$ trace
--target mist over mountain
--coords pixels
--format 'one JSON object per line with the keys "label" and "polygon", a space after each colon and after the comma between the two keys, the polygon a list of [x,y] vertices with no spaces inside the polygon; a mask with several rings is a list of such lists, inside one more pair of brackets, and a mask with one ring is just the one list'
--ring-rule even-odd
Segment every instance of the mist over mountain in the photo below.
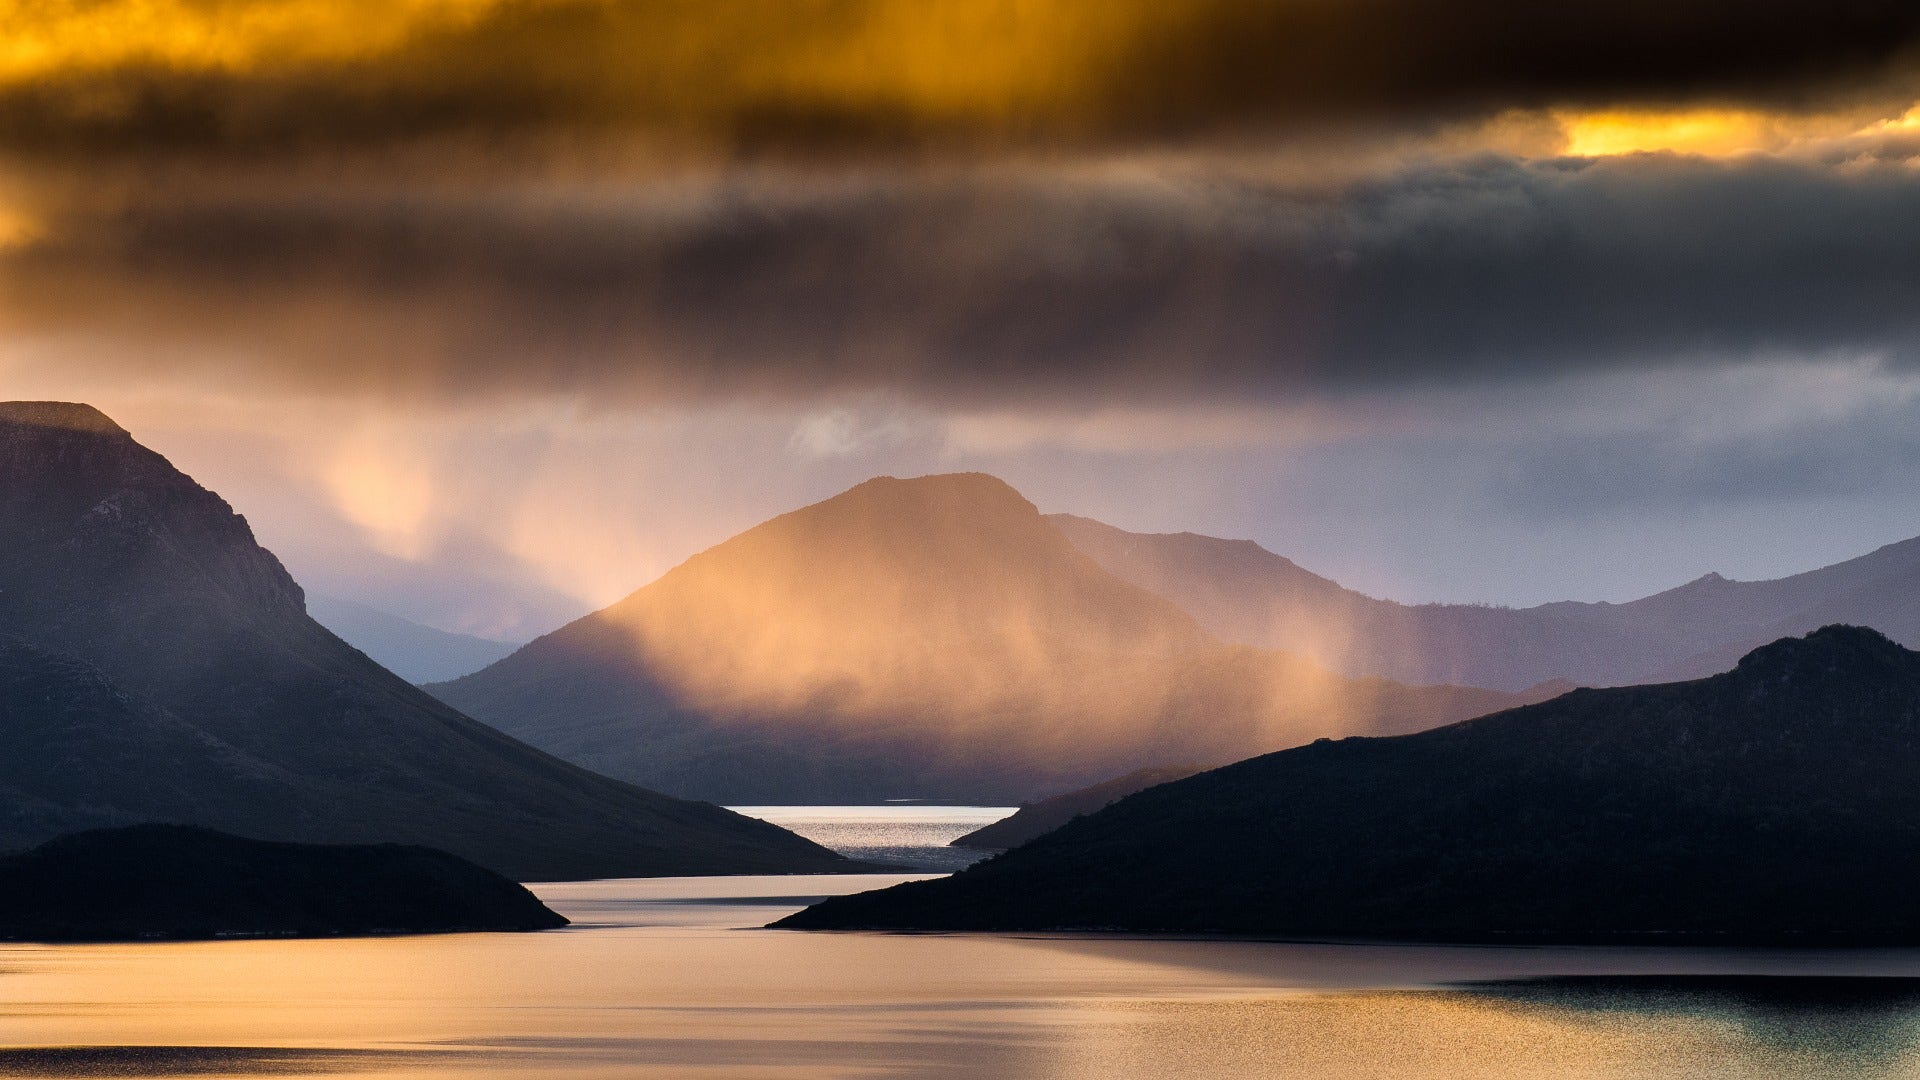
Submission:
{"label": "mist over mountain", "polygon": [[1407,605],[1366,596],[1312,573],[1252,542],[1191,534],[1138,534],[1069,514],[1047,519],[1112,574],[1176,603],[1222,640],[1298,653],[1347,675],[1385,677],[1413,683],[1446,683],[1518,690],[1561,678],[1581,685],[1610,686],[1701,677],[1730,669],[1746,652],[1767,642],[1838,622],[1873,627],[1908,645],[1920,645],[1920,539],[1901,542],[1832,566],[1772,581],[1740,582],[1710,574],[1685,585],[1628,603],[1557,602],[1523,609],[1455,604]]}
{"label": "mist over mountain", "polygon": [[830,900],[777,924],[797,928],[1038,930],[1079,928],[1252,932],[1321,937],[1450,940],[1611,940],[1827,943],[1920,941],[1920,786],[1920,656],[1867,629],[1831,627],[1751,652],[1732,672],[1695,682],[1572,692],[1554,700],[1410,736],[1317,742],[1146,790],[950,878]]}
{"label": "mist over mountain", "polygon": [[310,594],[307,598],[308,613],[323,626],[394,673],[416,684],[449,680],[478,670],[512,653],[519,644],[443,631],[346,598]]}
{"label": "mist over mountain", "polygon": [[1007,484],[981,473],[867,481],[832,499],[777,517],[695,557],[618,603],[562,628],[479,673],[431,689],[444,700],[517,737],[603,772],[674,793],[729,802],[846,802],[908,797],[1017,801],[1066,790],[1145,766],[1189,762],[1217,764],[1325,735],[1414,730],[1511,704],[1515,699],[1486,691],[1343,679],[1297,657],[1220,642],[1171,602],[1103,571]]}
{"label": "mist over mountain", "polygon": [[345,644],[306,615],[301,589],[232,509],[90,406],[48,402],[0,403],[0,648],[0,848],[26,847],[75,829],[155,820],[200,825],[264,839],[350,843],[405,842],[440,848],[521,880],[596,876],[837,870],[849,864],[796,835],[709,805],[668,798],[566,764],[462,716]]}

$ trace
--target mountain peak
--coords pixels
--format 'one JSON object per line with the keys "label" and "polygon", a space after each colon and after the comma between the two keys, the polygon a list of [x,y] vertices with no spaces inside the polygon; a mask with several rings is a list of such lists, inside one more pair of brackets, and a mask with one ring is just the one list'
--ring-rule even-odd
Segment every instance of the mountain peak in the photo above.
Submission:
{"label": "mountain peak", "polygon": [[0,401],[0,427],[35,428],[90,434],[127,436],[126,431],[95,407],[82,403],[55,401]]}
{"label": "mountain peak", "polygon": [[996,476],[980,472],[964,472],[926,475],[907,478],[884,475],[869,479],[818,505],[828,505],[872,501],[894,506],[921,503],[977,503],[1016,506],[1038,513],[1030,502],[1010,485]]}
{"label": "mountain peak", "polygon": [[[176,599],[190,594],[219,605],[235,603],[258,614],[294,615],[304,611],[304,595],[275,557],[259,546],[246,522],[222,498],[204,488],[92,406],[65,402],[19,401],[0,403],[0,547],[8,550],[9,564],[0,568],[1,612],[20,619],[28,608],[105,604],[123,588],[171,589]],[[178,613],[161,616],[152,633],[163,640],[165,624]]]}
{"label": "mountain peak", "polygon": [[1014,490],[993,476],[971,473],[902,479],[885,476],[763,523],[695,556],[619,602],[554,632],[482,671],[436,688],[441,698],[503,729],[618,776],[728,802],[848,802],[904,795],[1022,800],[1171,760],[1220,762],[1323,734],[1367,731],[1482,713],[1506,701],[1497,694],[1347,682],[1295,657],[1223,645],[1173,603],[1104,569]]}
{"label": "mountain peak", "polygon": [[1748,675],[1789,675],[1795,673],[1826,673],[1857,670],[1864,666],[1877,667],[1910,661],[1915,655],[1881,633],[1869,628],[1837,624],[1820,628],[1802,637],[1786,637],[1751,651],[1739,661],[1736,671]]}
{"label": "mountain peak", "polygon": [[0,715],[5,731],[0,849],[18,849],[75,829],[130,821],[171,821],[234,830],[262,838],[333,842],[402,841],[441,847],[525,879],[842,869],[847,861],[772,825],[626,786],[543,755],[447,708],[340,641],[307,616],[300,588],[227,503],[87,406],[18,402],[0,406],[0,628],[0,659]]}

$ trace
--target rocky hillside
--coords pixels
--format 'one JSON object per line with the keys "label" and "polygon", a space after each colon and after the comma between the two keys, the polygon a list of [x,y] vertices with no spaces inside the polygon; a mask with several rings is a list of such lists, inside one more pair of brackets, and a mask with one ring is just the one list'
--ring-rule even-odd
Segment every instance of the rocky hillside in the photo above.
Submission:
{"label": "rocky hillside", "polygon": [[521,880],[662,874],[831,871],[849,864],[807,840],[714,806],[666,797],[569,765],[471,720],[385,670],[307,617],[301,589],[234,510],[94,409],[73,403],[0,403],[0,655],[0,848],[22,848],[74,829],[157,820],[207,826],[261,838],[337,843],[408,842],[444,849]]}

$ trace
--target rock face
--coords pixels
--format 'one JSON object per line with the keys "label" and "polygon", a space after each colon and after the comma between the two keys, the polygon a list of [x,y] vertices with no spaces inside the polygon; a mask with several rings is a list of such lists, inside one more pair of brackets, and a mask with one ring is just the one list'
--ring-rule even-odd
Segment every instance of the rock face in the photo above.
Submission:
{"label": "rock face", "polygon": [[827,901],[780,923],[795,928],[1216,931],[1324,937],[1486,941],[1920,942],[1920,785],[1920,657],[1872,631],[1834,626],[1755,650],[1732,672],[1691,683],[1573,692],[1552,701],[1410,736],[1318,742],[1147,790],[953,877]]}
{"label": "rock face", "polygon": [[1077,817],[1095,812],[1120,799],[1148,788],[1188,777],[1202,770],[1194,766],[1172,766],[1137,770],[1119,777],[1039,801],[1021,808],[1014,814],[951,841],[950,845],[984,851],[1003,851],[1018,846],[1056,829]]}
{"label": "rock face", "polygon": [[566,764],[476,723],[386,671],[306,616],[301,590],[233,510],[96,411],[81,404],[0,403],[0,705],[0,848],[22,848],[77,829],[157,820],[201,825],[268,839],[334,843],[408,842],[444,849],[520,880],[639,875],[835,871],[848,862],[786,831],[712,806],[661,796]]}
{"label": "rock face", "polygon": [[1175,603],[1224,641],[1297,652],[1337,672],[1420,683],[1448,683],[1519,691],[1558,679],[1594,687],[1692,679],[1728,670],[1747,652],[1770,641],[1838,622],[1869,626],[1909,645],[1920,645],[1920,539],[1893,544],[1854,560],[1772,581],[1731,581],[1714,573],[1659,594],[1622,604],[1561,602],[1520,609],[1473,605],[1405,605],[1353,592],[1253,543],[1190,534],[1137,534],[1071,515],[1053,515],[1048,520],[1112,574]]}
{"label": "rock face", "polygon": [[1074,547],[1013,489],[989,475],[870,480],[832,499],[774,519],[699,555],[610,608],[581,619],[473,676],[430,688],[447,702],[538,746],[621,778],[680,794],[731,802],[867,802],[900,797],[1024,801],[1146,766],[1192,761],[1215,764],[1333,734],[1413,730],[1491,710],[1515,700],[1499,694],[1342,679],[1295,657],[1221,644],[1170,602],[1115,578]]}
{"label": "rock face", "polygon": [[315,845],[256,841],[192,826],[144,825],[76,833],[0,860],[0,939],[46,941],[189,939],[243,936],[330,936],[467,931],[527,931],[557,928],[568,923],[517,883],[446,852],[409,845]]}

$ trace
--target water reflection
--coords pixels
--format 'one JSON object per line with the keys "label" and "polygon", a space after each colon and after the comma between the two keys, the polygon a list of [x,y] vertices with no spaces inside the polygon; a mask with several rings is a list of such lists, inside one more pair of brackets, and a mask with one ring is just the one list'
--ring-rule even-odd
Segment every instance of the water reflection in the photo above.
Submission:
{"label": "water reflection", "polygon": [[128,1077],[336,1075],[360,1065],[370,1066],[402,1055],[362,1050],[328,1050],[293,1048],[169,1046],[76,1046],[60,1047],[0,1048],[0,1077]]}
{"label": "water reflection", "polygon": [[1755,1056],[1804,1061],[1806,1065],[1863,1076],[1920,1059],[1920,979],[1888,976],[1833,977],[1761,975],[1698,975],[1690,976],[1574,976],[1476,985],[1465,989],[1520,1009],[1544,1010],[1593,1023],[1666,1024],[1675,1021],[1711,1024],[1737,1033]]}
{"label": "water reflection", "polygon": [[0,1076],[342,1076],[423,1080],[580,1080],[700,1077],[797,1080],[864,1076],[1057,1080],[1264,1078],[1754,1077],[1903,1076],[1920,1070],[1920,953],[1902,951],[1406,948],[1235,941],[1016,936],[807,934],[752,930],[814,896],[901,881],[900,875],[593,882],[535,887],[577,925],[546,934],[0,948]]}

